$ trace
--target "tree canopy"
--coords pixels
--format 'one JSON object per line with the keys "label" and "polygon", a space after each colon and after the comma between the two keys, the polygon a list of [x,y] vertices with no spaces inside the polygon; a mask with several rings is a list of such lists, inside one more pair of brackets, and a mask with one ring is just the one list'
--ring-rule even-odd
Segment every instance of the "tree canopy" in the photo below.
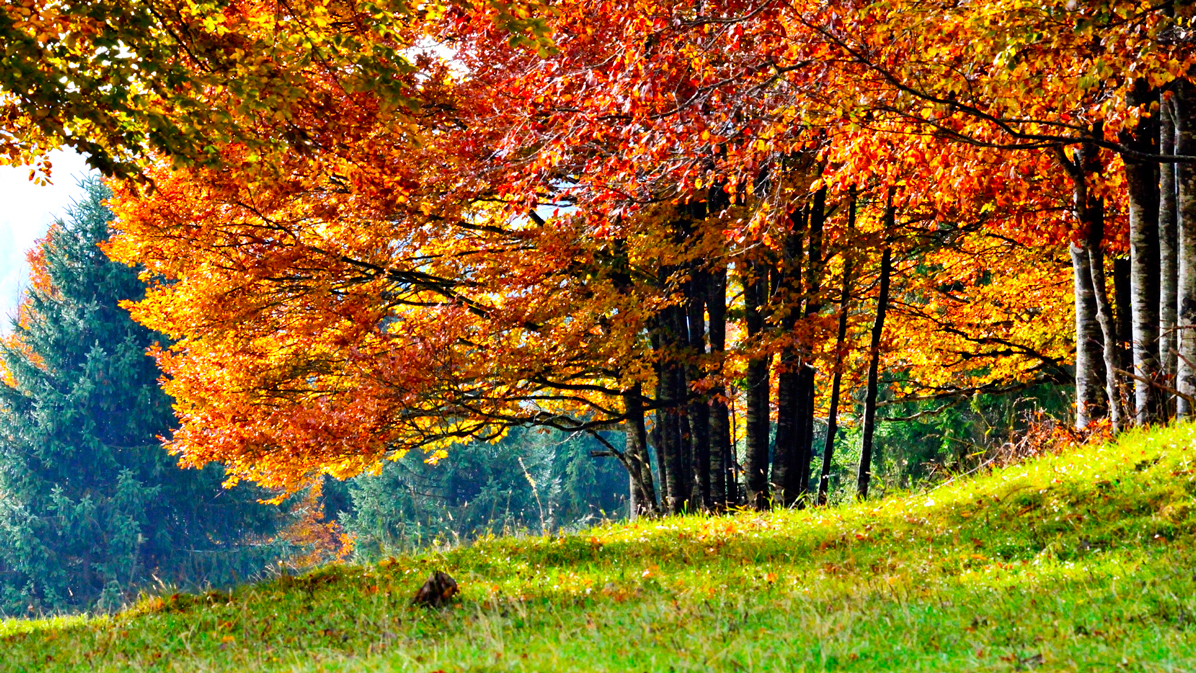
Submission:
{"label": "tree canopy", "polygon": [[[836,431],[816,447],[820,422],[861,425],[860,495],[866,495],[878,404],[965,398],[1052,383],[1075,385],[1078,426],[1108,418],[1116,429],[1193,413],[1196,300],[1196,230],[1189,69],[1193,61],[1190,6],[1123,2],[798,2],[602,0],[538,5],[376,5],[239,3],[190,9],[145,23],[154,53],[129,48],[151,115],[128,113],[145,140],[104,141],[96,156],[124,146],[140,178],[117,185],[114,258],[145,267],[146,298],[130,305],[136,319],[172,339],[155,352],[181,424],[166,444],[188,464],[224,463],[230,476],[294,491],[324,474],[349,477],[416,449],[436,456],[469,438],[494,439],[523,424],[590,433],[621,427],[628,442],[607,448],[631,473],[635,501],[646,511],[806,503],[832,463]],[[67,49],[69,40],[35,33],[43,11],[8,19],[39,49]],[[32,133],[66,135],[34,115],[11,147],[36,148]],[[10,108],[33,115],[34,97]],[[156,32],[182,21],[182,37]],[[106,125],[115,117],[83,105]],[[35,82],[28,97],[55,89]]]}

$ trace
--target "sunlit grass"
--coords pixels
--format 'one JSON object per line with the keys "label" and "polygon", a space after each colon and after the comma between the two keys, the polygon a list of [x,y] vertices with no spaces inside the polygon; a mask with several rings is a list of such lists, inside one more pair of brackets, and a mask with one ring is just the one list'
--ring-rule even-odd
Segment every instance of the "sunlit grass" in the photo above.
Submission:
{"label": "sunlit grass", "polygon": [[[920,492],[835,509],[688,517],[610,525],[563,537],[495,538],[453,551],[395,558],[373,567],[339,566],[221,594],[149,597],[117,616],[0,622],[0,667],[5,670],[400,671],[588,670],[617,671],[761,670],[948,671],[1077,670],[1196,671],[1196,428],[1182,426],[1149,434],[1131,434],[1114,446],[1090,447]],[[446,569],[460,582],[464,594],[455,606],[441,611],[414,609],[407,602],[432,569]]]}

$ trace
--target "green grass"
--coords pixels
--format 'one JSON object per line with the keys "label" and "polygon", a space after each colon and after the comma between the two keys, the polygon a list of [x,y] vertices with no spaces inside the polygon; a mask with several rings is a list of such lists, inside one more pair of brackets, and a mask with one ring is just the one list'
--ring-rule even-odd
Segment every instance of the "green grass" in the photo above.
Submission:
{"label": "green grass", "polygon": [[[674,518],[608,526],[558,538],[496,538],[447,552],[398,558],[373,567],[337,566],[223,593],[148,598],[117,615],[0,622],[0,669],[8,671],[421,671],[930,671],[1196,671],[1196,426],[1186,425],[1149,434],[1131,434],[1114,446],[1090,447],[919,492],[837,509]],[[459,581],[464,594],[456,605],[440,611],[411,608],[407,601],[432,569],[445,569]]]}

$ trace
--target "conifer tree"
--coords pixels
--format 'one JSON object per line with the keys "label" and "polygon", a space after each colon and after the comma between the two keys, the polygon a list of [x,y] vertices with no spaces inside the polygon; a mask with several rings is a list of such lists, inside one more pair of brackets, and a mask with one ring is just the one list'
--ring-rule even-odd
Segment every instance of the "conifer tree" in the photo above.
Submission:
{"label": "conifer tree", "polygon": [[11,335],[0,346],[4,382],[0,387],[0,614],[118,607],[131,590],[156,580],[182,586],[233,581],[261,570],[281,546],[269,540],[279,522],[278,509],[258,504],[262,492],[247,488],[222,489],[220,469],[182,470],[159,443],[174,422],[169,398],[157,386],[158,371],[145,350],[161,337],[133,322],[118,302],[143,296],[137,270],[109,260],[98,245],[107,238],[111,213],[103,203],[109,192],[97,179],[85,182],[86,196],[69,209],[67,220],[54,225],[30,258],[33,276]]}

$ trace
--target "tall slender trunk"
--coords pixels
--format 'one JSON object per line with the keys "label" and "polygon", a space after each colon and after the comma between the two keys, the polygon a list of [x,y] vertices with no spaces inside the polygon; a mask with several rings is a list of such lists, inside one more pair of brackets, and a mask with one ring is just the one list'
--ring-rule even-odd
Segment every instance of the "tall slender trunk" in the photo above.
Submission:
{"label": "tall slender trunk", "polygon": [[637,384],[623,394],[624,405],[627,418],[624,424],[626,443],[624,454],[625,465],[628,469],[631,486],[631,518],[640,515],[654,516],[659,513],[647,446],[647,435],[643,401],[641,387]]}
{"label": "tall slender trunk", "polygon": [[1125,420],[1122,410],[1120,395],[1122,377],[1118,373],[1119,364],[1116,342],[1117,338],[1112,309],[1108,296],[1103,246],[1104,226],[1104,213],[1103,202],[1095,197],[1088,205],[1092,210],[1086,245],[1089,257],[1090,275],[1093,286],[1093,294],[1096,305],[1096,318],[1099,325],[1102,338],[1102,355],[1105,372],[1105,391],[1106,403],[1113,432],[1118,433],[1125,427]]}
{"label": "tall slender trunk", "polygon": [[[1160,325],[1159,348],[1162,383],[1168,388],[1175,388],[1177,369],[1177,333],[1176,329],[1178,302],[1178,239],[1177,234],[1178,212],[1176,179],[1178,170],[1174,163],[1161,163],[1159,187],[1160,197],[1158,224],[1160,247]],[[1175,155],[1176,127],[1172,99],[1163,101],[1160,110],[1160,124],[1159,153],[1165,155]],[[1175,412],[1175,399],[1171,393],[1163,393],[1162,417],[1168,418]]]}
{"label": "tall slender trunk", "polygon": [[[1125,173],[1129,198],[1130,266],[1135,403],[1135,421],[1142,426],[1159,421],[1161,396],[1157,386],[1160,370],[1158,345],[1160,292],[1158,223],[1159,211],[1158,162],[1124,157]],[[1159,131],[1158,119],[1149,109],[1150,102],[1158,100],[1157,91],[1150,88],[1144,79],[1135,80],[1128,102],[1133,106],[1145,106],[1136,127],[1122,132],[1122,142],[1137,151],[1146,154],[1156,154]]]}
{"label": "tall slender trunk", "polygon": [[1075,425],[1077,429],[1084,429],[1094,419],[1099,417],[1103,405],[1102,380],[1097,367],[1103,357],[1103,346],[1098,332],[1097,313],[1087,247],[1071,243],[1069,249],[1073,265],[1075,322],[1075,402],[1076,408]]}
{"label": "tall slender trunk", "polygon": [[[711,389],[710,420],[710,457],[711,495],[716,510],[721,510],[736,503],[735,486],[730,457],[731,449],[731,431],[729,411],[726,401],[726,386],[720,382]],[[719,265],[709,274],[707,288],[707,301],[709,317],[709,337],[711,354],[715,356],[720,368],[720,378],[723,373],[721,368],[725,366],[722,357],[725,352],[726,314],[726,292],[727,274],[725,266]]]}
{"label": "tall slender trunk", "polygon": [[[813,365],[812,344],[806,344],[803,353],[804,364],[802,372],[801,385],[804,402],[799,449],[800,476],[798,486],[800,493],[799,505],[805,506],[808,499],[813,454],[814,418],[816,402],[816,370]],[[826,200],[827,190],[824,186],[815,195],[810,220],[809,248],[807,257],[806,300],[805,316],[809,318],[817,314],[821,309],[820,297],[823,269],[822,248],[824,226],[826,218]]]}
{"label": "tall slender trunk", "polygon": [[[1133,372],[1132,331],[1132,321],[1130,275],[1130,260],[1126,255],[1113,258],[1113,279],[1115,308],[1114,319],[1117,338],[1116,348],[1119,371],[1126,372]],[[1126,425],[1132,425],[1134,420],[1131,387],[1125,378],[1119,377],[1119,386],[1118,390],[1119,402],[1122,406],[1122,415]]]}
{"label": "tall slender trunk", "polygon": [[[1110,413],[1115,431],[1122,425],[1115,329],[1105,281],[1103,247],[1104,225],[1104,201],[1090,190],[1090,177],[1101,172],[1100,149],[1094,142],[1084,142],[1072,161],[1061,148],[1057,149],[1057,158],[1073,182],[1073,212],[1085,236],[1082,242],[1069,245],[1073,266],[1073,287],[1075,322],[1076,366],[1076,427],[1083,429],[1093,419]],[[1090,131],[1090,138],[1103,137],[1103,124],[1098,122]]]}
{"label": "tall slender trunk", "polygon": [[[869,363],[863,422],[861,455],[857,477],[857,497],[861,499],[867,498],[872,472],[873,441],[877,400],[879,353],[888,301],[891,269],[891,249],[886,239],[882,255],[880,274],[880,283],[876,314],[870,340]],[[890,192],[889,203],[886,208],[884,233],[886,238],[894,228],[895,213],[892,204],[892,196]]]}
{"label": "tall slender trunk", "polygon": [[[664,420],[663,416],[658,408],[653,411],[654,421],[649,436],[651,445],[654,449],[651,455],[655,458],[656,474],[659,478],[658,491],[658,506],[661,512],[667,511],[669,492],[668,472],[665,468],[665,464],[663,447],[665,443]],[[664,392],[664,388],[659,382],[659,378],[655,393],[656,399],[660,399]]]}
{"label": "tall slender trunk", "polygon": [[691,511],[695,510],[693,480],[693,457],[692,434],[689,413],[689,401],[691,390],[689,384],[688,369],[683,360],[688,350],[688,324],[685,305],[675,306],[671,314],[674,321],[675,347],[676,359],[673,364],[672,398],[675,402],[672,411],[673,419],[672,426],[676,436],[675,442],[678,471],[679,496],[678,512]]}
{"label": "tall slender trunk", "polygon": [[[1177,400],[1177,415],[1184,418],[1196,418],[1196,408],[1191,399],[1196,393],[1196,165],[1185,163],[1177,165],[1177,215],[1179,248],[1177,295],[1177,389],[1181,394]],[[1175,153],[1179,155],[1196,155],[1196,87],[1190,79],[1177,80],[1173,102],[1177,135]]]}
{"label": "tall slender trunk", "polygon": [[799,397],[802,403],[799,442],[799,478],[797,488],[798,497],[796,504],[800,507],[806,507],[809,502],[809,491],[810,473],[812,465],[813,449],[814,417],[817,402],[815,384],[816,370],[808,360],[803,365],[799,382]]}
{"label": "tall slender trunk", "polygon": [[[758,354],[748,358],[746,376],[747,407],[746,412],[746,429],[745,482],[748,506],[758,509],[767,508],[769,495],[768,482],[769,446],[769,401],[770,395],[769,374],[771,355]],[[742,275],[745,301],[745,320],[749,342],[753,345],[762,336],[764,325],[763,307],[767,299],[768,269],[762,264],[743,262],[744,267]]]}
{"label": "tall slender trunk", "polygon": [[[695,398],[690,405],[688,411],[692,451],[692,466],[695,508],[706,510],[712,509],[710,449],[710,409],[708,397],[704,395]],[[692,383],[704,378],[701,363],[706,352],[706,306],[708,274],[694,264],[692,268],[688,290],[687,315],[691,363],[687,367],[688,380]]]}
{"label": "tall slender trunk", "polygon": [[[798,344],[791,341],[780,350],[778,366],[777,423],[771,481],[774,497],[782,506],[790,506],[797,497],[800,474],[799,462],[801,429],[801,411],[804,405],[800,395],[801,358]],[[802,306],[802,285],[801,278],[804,250],[802,241],[810,212],[804,207],[789,215],[790,229],[783,244],[778,279],[778,293],[784,303],[784,314],[779,322],[783,337],[792,339]]]}
{"label": "tall slender trunk", "polygon": [[681,511],[686,496],[688,480],[683,477],[683,467],[681,463],[681,440],[678,387],[678,364],[676,360],[679,349],[678,336],[676,332],[678,306],[669,306],[659,312],[653,337],[657,366],[657,380],[654,436],[662,486],[661,502],[663,511],[669,515]]}
{"label": "tall slender trunk", "polygon": [[[848,323],[848,308],[850,297],[852,262],[850,248],[845,248],[844,256],[843,282],[839,302],[839,314],[834,356],[834,365],[828,413],[828,427],[823,449],[821,472],[816,501],[818,505],[825,505],[828,499],[830,474],[833,463],[835,441],[838,427],[837,422],[844,352]],[[848,237],[854,228],[855,214],[855,198],[853,193],[850,207],[848,229]]]}

